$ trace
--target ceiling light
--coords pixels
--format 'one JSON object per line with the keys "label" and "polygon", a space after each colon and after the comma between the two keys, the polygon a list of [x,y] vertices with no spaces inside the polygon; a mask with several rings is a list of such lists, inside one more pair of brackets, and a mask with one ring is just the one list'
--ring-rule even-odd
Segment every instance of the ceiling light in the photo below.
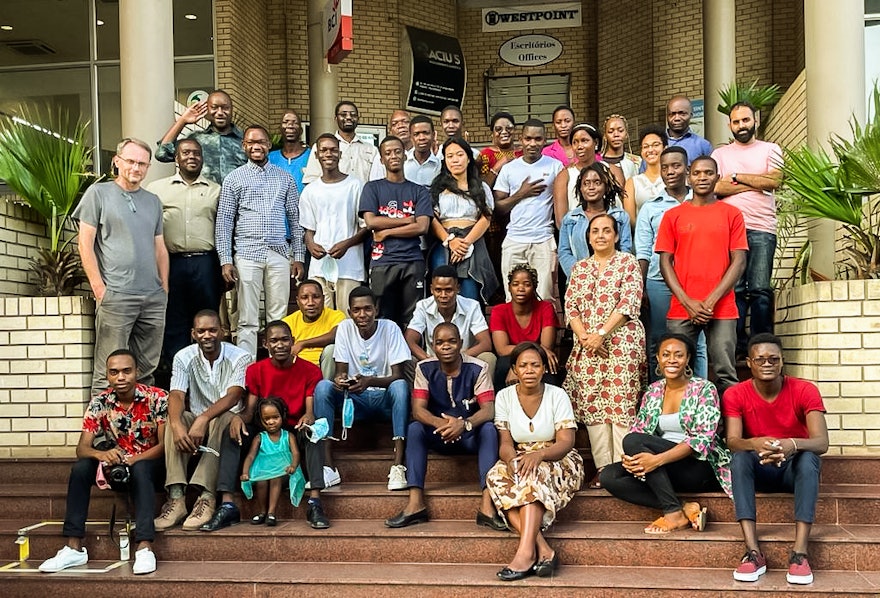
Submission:
{"label": "ceiling light", "polygon": [[191,13],[189,14],[184,15],[184,18],[188,20],[195,20],[198,18],[197,15]]}
{"label": "ceiling light", "polygon": [[102,26],[106,23],[102,20],[98,19],[96,22],[97,26]]}
{"label": "ceiling light", "polygon": [[0,30],[7,31],[11,31],[13,30],[13,26],[9,25],[0,25]]}

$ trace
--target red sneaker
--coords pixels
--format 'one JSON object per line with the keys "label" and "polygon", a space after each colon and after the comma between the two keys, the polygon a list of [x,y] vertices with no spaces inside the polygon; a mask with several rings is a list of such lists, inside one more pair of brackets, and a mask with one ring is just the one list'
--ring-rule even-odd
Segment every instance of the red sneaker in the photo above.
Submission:
{"label": "red sneaker", "polygon": [[809,584],[813,582],[813,574],[808,559],[807,554],[799,553],[793,551],[790,553],[788,574],[785,576],[789,584]]}
{"label": "red sneaker", "polygon": [[763,554],[755,550],[750,550],[744,556],[740,564],[736,569],[733,574],[734,579],[738,581],[751,582],[757,581],[766,571],[766,560]]}

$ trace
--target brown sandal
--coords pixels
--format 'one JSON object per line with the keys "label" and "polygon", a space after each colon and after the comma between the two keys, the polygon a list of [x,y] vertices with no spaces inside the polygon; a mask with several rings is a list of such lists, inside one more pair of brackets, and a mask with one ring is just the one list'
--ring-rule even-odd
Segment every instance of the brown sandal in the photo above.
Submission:
{"label": "brown sandal", "polygon": [[603,487],[599,478],[601,473],[604,468],[599,468],[594,476],[588,484],[588,489],[602,489]]}
{"label": "brown sandal", "polygon": [[690,503],[685,503],[682,510],[690,522],[693,529],[700,532],[704,531],[707,523],[707,507],[701,507],[699,503],[695,502],[688,502]]}
{"label": "brown sandal", "polygon": [[666,535],[674,531],[685,529],[691,526],[689,521],[676,526],[668,522],[665,516],[661,516],[644,529],[644,533],[651,535]]}

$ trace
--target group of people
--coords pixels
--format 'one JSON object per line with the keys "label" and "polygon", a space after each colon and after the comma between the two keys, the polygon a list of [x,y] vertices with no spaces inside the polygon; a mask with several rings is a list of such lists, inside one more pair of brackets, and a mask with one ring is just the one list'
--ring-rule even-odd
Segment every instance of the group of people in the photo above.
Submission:
{"label": "group of people", "polygon": [[[548,146],[544,122],[530,118],[518,130],[512,114],[498,113],[490,121],[494,143],[477,153],[465,139],[461,111],[451,106],[440,115],[445,141],[439,143],[431,118],[394,111],[378,149],[357,137],[358,109],[350,100],[336,105],[337,132],[320,134],[311,148],[303,143],[300,116],[289,110],[281,117],[281,148],[271,152],[270,132],[263,126],[235,127],[229,94],[218,90],[185,111],[161,140],[155,157],[177,162],[177,174],[141,187],[153,152],[142,140],[122,139],[116,151],[117,179],[91,186],[76,211],[83,265],[97,300],[94,388],[70,481],[64,548],[40,567],[51,572],[87,562],[81,543],[90,487],[112,466],[124,465],[137,510],[135,574],[156,570],[151,545],[157,529],[216,530],[241,521],[236,492],[256,500],[252,525],[276,525],[278,502],[285,486],[295,506],[307,494],[307,521],[316,530],[330,527],[319,493],[342,482],[330,448],[338,415],[344,437],[358,421],[380,417],[391,421],[394,452],[387,489],[410,491],[406,508],[384,521],[388,527],[404,527],[430,519],[424,493],[428,451],[477,454],[483,492],[475,523],[500,531],[512,529],[520,538],[515,556],[497,575],[504,580],[553,575],[560,559],[543,534],[584,482],[585,466],[574,444],[577,424],[586,425],[596,474],[587,486],[663,511],[645,532],[657,535],[706,524],[706,508],[679,500],[678,493],[723,490],[734,499],[748,551],[733,576],[754,582],[766,569],[755,532],[755,489],[796,490],[797,535],[788,575],[793,584],[811,581],[806,548],[818,489],[819,455],[827,449],[822,402],[814,386],[782,375],[781,344],[772,334],[773,189],[778,185],[779,147],[755,139],[754,108],[736,104],[730,115],[733,143],[715,150],[689,129],[690,101],[678,95],[667,104],[667,126],[647,128],[640,136],[641,159],[626,152],[626,120],[612,114],[601,132],[561,106],[552,115],[556,139]],[[559,314],[571,330],[574,347],[564,364],[558,349]],[[168,499],[155,520],[152,488],[164,468]],[[171,362],[169,393],[151,385],[160,358]],[[737,383],[736,352],[745,353],[755,380]],[[221,305],[235,328],[236,343],[225,342]],[[211,126],[178,139],[185,127],[205,116]],[[261,312],[265,313],[262,344],[269,357],[256,361]],[[505,298],[484,315],[499,288],[506,279]],[[187,486],[198,496],[191,510],[186,507]],[[707,380],[707,355],[715,371],[715,385]],[[298,309],[287,314],[292,286]],[[718,436],[723,414],[727,438]]]}

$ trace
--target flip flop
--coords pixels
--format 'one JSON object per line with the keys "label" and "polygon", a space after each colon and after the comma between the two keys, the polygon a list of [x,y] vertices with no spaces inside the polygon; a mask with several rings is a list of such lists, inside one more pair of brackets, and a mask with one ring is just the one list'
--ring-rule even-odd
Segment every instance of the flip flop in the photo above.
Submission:
{"label": "flip flop", "polygon": [[685,503],[682,510],[690,522],[694,530],[700,532],[704,531],[707,523],[707,507],[702,507],[696,502],[688,502],[690,503]]}
{"label": "flip flop", "polygon": [[644,529],[644,533],[651,535],[666,535],[674,531],[686,529],[692,525],[689,521],[677,526],[674,526],[668,522],[664,516],[661,516]]}

